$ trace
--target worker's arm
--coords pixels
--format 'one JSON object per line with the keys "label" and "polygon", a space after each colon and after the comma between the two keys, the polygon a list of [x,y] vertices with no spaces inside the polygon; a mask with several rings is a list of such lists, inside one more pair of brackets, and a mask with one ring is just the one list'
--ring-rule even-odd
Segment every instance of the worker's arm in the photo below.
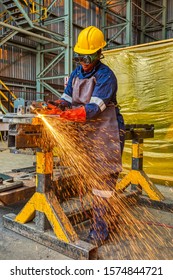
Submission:
{"label": "worker's arm", "polygon": [[[65,89],[65,91],[62,95],[60,99],[55,101],[56,102],[49,102],[48,104],[48,108],[50,108],[52,112],[53,112],[58,115],[62,118],[67,120],[79,122],[83,122],[86,121],[86,111],[84,106],[80,106],[76,108],[71,108],[72,101],[72,97],[73,89],[72,84],[74,76],[76,75],[77,69],[75,69],[70,76],[67,86]],[[63,110],[60,113],[59,109]],[[65,107],[65,112],[63,107],[63,106]],[[56,107],[58,108],[56,113]]]}
{"label": "worker's arm", "polygon": [[87,119],[91,119],[97,116],[106,109],[107,105],[112,101],[112,102],[117,103],[116,102],[117,81],[115,76],[111,70],[107,68],[105,68],[95,74],[96,80],[96,84],[91,98],[89,103],[85,105],[85,107]]}
{"label": "worker's arm", "polygon": [[[82,110],[80,106],[80,110],[76,111],[76,113],[80,111],[80,115],[83,109],[83,117],[84,115],[84,111],[85,109],[86,120],[92,119],[93,118],[97,116],[103,111],[107,108],[106,107],[110,102],[111,101],[116,102],[117,81],[115,76],[112,71],[108,68],[104,66],[103,68],[98,71],[95,75],[96,80],[96,84],[89,103],[82,106]],[[64,93],[61,97],[62,100],[72,103],[72,95],[73,89],[72,85],[73,79],[76,75],[78,70],[77,69],[72,72],[72,74],[70,77],[69,81]],[[77,108],[73,110],[75,111]],[[69,113],[66,114],[70,114],[70,111]]]}
{"label": "worker's arm", "polygon": [[[90,102],[82,106],[62,112],[60,115],[64,118],[73,121],[83,121],[91,119],[97,116],[103,111],[105,110],[107,105],[112,101],[116,102],[117,81],[115,76],[111,70],[107,67],[104,66],[104,67],[99,70],[95,75],[96,80],[96,84],[94,88]],[[77,74],[78,68],[76,68],[72,73],[68,82],[68,84],[63,95],[62,95],[60,100],[64,102],[68,102],[70,105],[72,102],[72,97],[73,89],[72,82],[73,84],[73,79]]]}

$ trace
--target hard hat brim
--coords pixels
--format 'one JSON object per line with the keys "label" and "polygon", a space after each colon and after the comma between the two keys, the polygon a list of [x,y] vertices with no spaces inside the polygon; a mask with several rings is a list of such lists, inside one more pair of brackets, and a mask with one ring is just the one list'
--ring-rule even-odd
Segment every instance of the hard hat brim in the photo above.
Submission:
{"label": "hard hat brim", "polygon": [[103,46],[100,48],[101,47],[94,49],[90,50],[92,49],[85,49],[79,48],[77,44],[76,44],[74,48],[74,52],[81,54],[92,54],[98,51],[98,50],[104,48],[106,46],[106,42],[104,40]]}

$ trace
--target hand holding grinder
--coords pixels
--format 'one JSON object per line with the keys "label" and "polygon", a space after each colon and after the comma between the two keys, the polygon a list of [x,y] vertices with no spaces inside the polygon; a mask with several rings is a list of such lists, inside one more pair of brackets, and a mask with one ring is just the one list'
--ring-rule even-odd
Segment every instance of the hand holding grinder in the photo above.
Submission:
{"label": "hand holding grinder", "polygon": [[75,108],[72,108],[71,104],[70,104],[64,100],[60,100],[62,99],[54,101],[49,101],[46,103],[42,102],[38,103],[36,102],[31,105],[31,112],[33,113],[45,115],[55,115],[63,119],[71,121],[83,122],[86,121],[86,112],[84,106],[80,106]]}

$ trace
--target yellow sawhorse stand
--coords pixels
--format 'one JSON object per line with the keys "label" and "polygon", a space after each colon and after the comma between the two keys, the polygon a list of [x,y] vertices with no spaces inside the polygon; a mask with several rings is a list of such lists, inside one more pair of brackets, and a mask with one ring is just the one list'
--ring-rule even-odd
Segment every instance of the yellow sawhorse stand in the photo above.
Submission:
{"label": "yellow sawhorse stand", "polygon": [[136,192],[138,195],[142,195],[142,190],[144,190],[151,200],[156,201],[162,201],[164,200],[164,196],[162,194],[151,181],[143,170],[143,139],[146,138],[150,138],[154,137],[154,126],[152,125],[126,125],[126,140],[132,140],[132,168],[128,174],[119,182],[117,183],[116,188],[117,191],[121,190],[125,190],[127,187],[131,185],[131,190]]}
{"label": "yellow sawhorse stand", "polygon": [[51,184],[51,176],[53,169],[53,157],[51,152],[37,152],[36,156],[37,168],[36,173],[37,171],[37,190],[35,193],[27,203],[19,214],[16,216],[15,221],[23,224],[28,222],[32,220],[36,215],[36,211],[40,212],[45,214],[45,219],[39,216],[39,219],[36,218],[40,230],[44,230],[46,227],[46,217],[52,227],[54,232],[58,239],[68,243],[72,241],[72,242],[77,241],[78,237],[68,219],[64,213],[56,197],[51,189],[50,182]]}

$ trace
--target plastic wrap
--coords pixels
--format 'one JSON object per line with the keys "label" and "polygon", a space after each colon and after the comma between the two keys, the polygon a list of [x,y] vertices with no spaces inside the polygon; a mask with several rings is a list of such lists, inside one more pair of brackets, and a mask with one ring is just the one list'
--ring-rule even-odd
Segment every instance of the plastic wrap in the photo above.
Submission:
{"label": "plastic wrap", "polygon": [[[162,179],[166,185],[173,185],[173,40],[166,40],[155,43],[153,43],[109,51],[104,52],[104,56],[103,63],[107,64],[114,72],[118,81],[118,92],[117,94],[118,102],[121,107],[121,111],[124,117],[126,125],[135,123],[142,124],[154,124],[154,138],[148,139],[144,139],[144,170],[148,175],[150,177]],[[131,141],[126,141],[123,156],[123,167],[125,170],[130,168],[131,164],[131,156],[132,146]]]}

